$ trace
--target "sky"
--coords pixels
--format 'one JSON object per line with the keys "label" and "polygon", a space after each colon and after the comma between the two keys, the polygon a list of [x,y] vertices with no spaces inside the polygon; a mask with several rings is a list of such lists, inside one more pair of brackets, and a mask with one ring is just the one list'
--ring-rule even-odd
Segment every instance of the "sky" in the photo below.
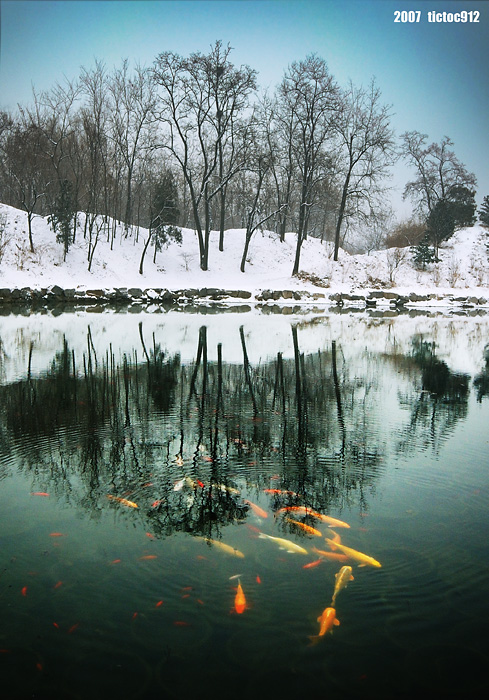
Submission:
{"label": "sky", "polygon": [[[196,51],[205,52],[219,39],[233,48],[229,59],[236,65],[247,64],[258,71],[259,87],[273,90],[290,64],[314,52],[326,60],[330,71],[340,85],[346,86],[350,80],[357,86],[367,86],[374,77],[385,104],[391,105],[392,125],[397,136],[414,129],[428,135],[429,142],[438,142],[446,135],[452,139],[456,155],[477,178],[477,203],[489,194],[489,141],[487,134],[489,107],[489,2],[440,0],[194,0],[0,0],[0,109],[14,112],[17,105],[32,103],[32,90],[47,90],[65,79],[77,79],[82,66],[88,69],[99,59],[110,69],[120,66],[123,59],[149,67],[159,54],[167,50],[186,55]],[[411,204],[402,200],[403,185],[415,174],[402,163],[394,169],[392,200],[399,219],[411,214]],[[456,13],[462,10],[480,13],[478,22],[430,22],[428,12]],[[420,22],[395,22],[396,11],[419,10]]]}

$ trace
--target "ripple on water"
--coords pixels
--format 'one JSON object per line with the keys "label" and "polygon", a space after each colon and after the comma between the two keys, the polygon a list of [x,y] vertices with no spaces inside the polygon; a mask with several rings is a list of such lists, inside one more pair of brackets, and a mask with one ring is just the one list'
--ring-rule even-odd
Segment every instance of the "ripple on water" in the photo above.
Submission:
{"label": "ripple on water", "polygon": [[453,643],[436,643],[423,645],[408,653],[405,660],[405,673],[410,677],[410,687],[414,690],[434,693],[436,697],[455,697],[466,698],[483,697],[479,693],[489,690],[489,681],[487,673],[489,657],[472,648],[457,644],[455,639]]}

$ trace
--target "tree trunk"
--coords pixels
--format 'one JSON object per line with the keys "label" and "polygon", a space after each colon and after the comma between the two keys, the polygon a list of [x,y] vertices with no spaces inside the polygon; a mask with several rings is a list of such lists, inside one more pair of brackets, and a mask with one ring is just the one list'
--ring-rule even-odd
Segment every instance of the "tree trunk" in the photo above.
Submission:
{"label": "tree trunk", "polygon": [[340,237],[340,232],[346,206],[348,191],[349,183],[351,172],[348,172],[343,188],[341,201],[338,216],[335,233],[334,261],[338,261],[338,256]]}

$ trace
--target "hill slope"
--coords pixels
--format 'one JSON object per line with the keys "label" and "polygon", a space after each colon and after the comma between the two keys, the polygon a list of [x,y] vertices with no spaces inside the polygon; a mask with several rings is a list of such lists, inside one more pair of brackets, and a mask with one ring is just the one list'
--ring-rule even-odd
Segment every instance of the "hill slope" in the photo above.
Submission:
{"label": "hill slope", "polygon": [[256,232],[250,244],[245,273],[239,271],[244,242],[244,230],[235,229],[226,231],[224,252],[218,251],[218,234],[212,232],[209,259],[209,270],[204,272],[199,269],[198,241],[194,230],[182,229],[183,241],[181,245],[174,243],[157,254],[153,263],[153,248],[149,248],[144,261],[143,275],[138,274],[141,255],[148,232],[144,228],[125,237],[123,226],[117,224],[112,247],[107,233],[101,233],[96,248],[91,271],[88,271],[88,242],[83,236],[84,216],[80,214],[76,240],[63,262],[63,250],[46,218],[36,217],[33,223],[34,254],[29,251],[26,213],[6,205],[0,204],[0,281],[0,287],[11,288],[33,287],[44,288],[56,284],[63,288],[126,287],[157,287],[171,290],[186,287],[214,287],[228,289],[244,289],[255,293],[264,289],[305,289],[318,292],[318,286],[327,293],[377,289],[389,289],[404,294],[412,292],[462,293],[489,296],[489,257],[486,249],[487,229],[477,226],[460,230],[440,250],[440,262],[423,272],[414,268],[409,249],[394,249],[375,251],[367,255],[350,255],[341,250],[338,262],[332,261],[332,245],[310,238],[303,243],[299,278],[291,276],[295,252],[296,234],[288,233],[283,244],[274,232]]}

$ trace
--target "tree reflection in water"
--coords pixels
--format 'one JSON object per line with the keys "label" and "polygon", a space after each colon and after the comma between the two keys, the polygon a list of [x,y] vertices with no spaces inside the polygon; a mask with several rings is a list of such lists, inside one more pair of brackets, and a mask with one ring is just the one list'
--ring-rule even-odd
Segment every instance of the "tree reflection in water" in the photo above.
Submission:
{"label": "tree reflection in water", "polygon": [[[194,361],[183,363],[179,354],[167,354],[154,336],[146,339],[142,322],[138,323],[140,347],[119,357],[111,345],[102,358],[97,355],[88,325],[85,352],[77,358],[65,338],[45,374],[33,378],[30,366],[34,349],[31,343],[25,378],[0,387],[2,440],[8,451],[18,451],[22,471],[29,472],[43,488],[90,512],[94,518],[106,504],[106,494],[128,495],[140,503],[139,516],[147,520],[155,534],[167,535],[178,530],[216,538],[224,524],[246,518],[249,506],[240,499],[237,484],[244,481],[249,488],[279,487],[284,493],[273,496],[273,508],[299,501],[321,512],[338,511],[355,499],[361,510],[368,510],[368,490],[375,484],[385,451],[385,435],[377,417],[383,358],[367,356],[371,371],[351,373],[338,340],[333,340],[329,350],[305,354],[301,351],[297,323],[291,325],[293,356],[286,360],[279,350],[275,358],[253,365],[249,360],[246,335],[242,325],[239,330],[242,363],[226,362],[221,342],[217,346],[217,360],[209,361],[207,327],[201,325]],[[400,434],[398,451],[409,451],[416,440],[435,448],[456,422],[466,416],[470,376],[451,372],[446,364],[437,358],[434,345],[416,338],[411,353],[395,360],[410,382],[410,391],[398,391],[398,403],[409,411],[409,419]],[[484,372],[476,380],[479,401],[487,393]]]}

